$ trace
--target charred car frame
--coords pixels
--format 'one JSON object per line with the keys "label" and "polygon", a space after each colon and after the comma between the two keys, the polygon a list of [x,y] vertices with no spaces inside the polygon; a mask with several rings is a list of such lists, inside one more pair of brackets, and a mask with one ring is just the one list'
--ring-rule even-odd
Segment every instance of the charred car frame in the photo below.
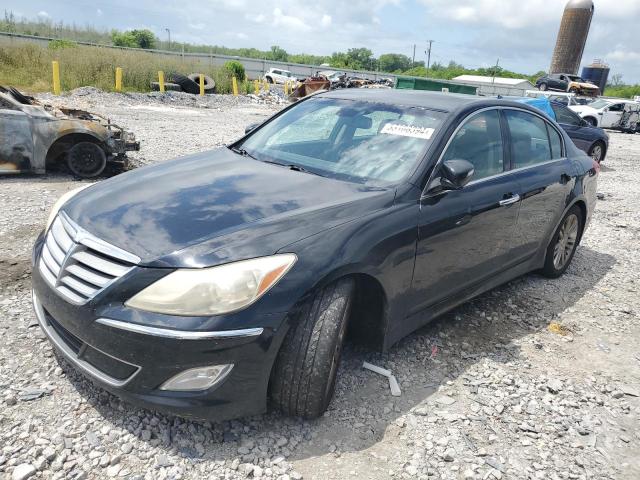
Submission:
{"label": "charred car frame", "polygon": [[132,134],[102,116],[79,109],[56,108],[50,105],[43,105],[33,98],[22,94],[14,88],[0,86],[0,174],[15,173],[32,173],[43,174],[51,166],[65,164],[74,175],[85,178],[95,177],[103,172],[108,162],[122,163],[123,168],[127,166],[126,151],[138,151],[141,145]]}

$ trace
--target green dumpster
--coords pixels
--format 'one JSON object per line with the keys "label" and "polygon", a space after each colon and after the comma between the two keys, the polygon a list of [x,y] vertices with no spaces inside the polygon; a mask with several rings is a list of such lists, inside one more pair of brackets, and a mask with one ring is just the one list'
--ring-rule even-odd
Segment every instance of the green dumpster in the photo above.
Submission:
{"label": "green dumpster", "polygon": [[441,92],[445,87],[451,93],[457,93],[473,95],[477,95],[477,87],[459,84],[453,82],[412,77],[397,77],[395,88],[398,89],[405,89],[424,90]]}

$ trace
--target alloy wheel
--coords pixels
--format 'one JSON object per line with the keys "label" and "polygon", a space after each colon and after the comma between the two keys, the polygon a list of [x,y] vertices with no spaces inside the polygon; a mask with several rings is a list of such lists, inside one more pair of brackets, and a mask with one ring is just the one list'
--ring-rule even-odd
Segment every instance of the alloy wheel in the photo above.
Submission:
{"label": "alloy wheel", "polygon": [[593,160],[599,163],[601,162],[603,150],[601,145],[595,145],[592,150],[591,152],[591,156]]}
{"label": "alloy wheel", "polygon": [[574,213],[566,217],[558,233],[557,239],[553,254],[553,260],[554,266],[557,270],[561,270],[566,264],[571,257],[576,245],[578,235],[579,223],[577,216]]}

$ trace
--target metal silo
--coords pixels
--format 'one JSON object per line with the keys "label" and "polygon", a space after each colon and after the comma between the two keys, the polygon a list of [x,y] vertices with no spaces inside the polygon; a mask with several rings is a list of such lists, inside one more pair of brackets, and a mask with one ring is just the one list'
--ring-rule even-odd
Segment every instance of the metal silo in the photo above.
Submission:
{"label": "metal silo", "polygon": [[565,7],[554,51],[549,73],[562,73],[577,74],[580,64],[587,38],[594,9],[594,5],[592,0],[570,0]]}
{"label": "metal silo", "polygon": [[599,59],[595,59],[592,64],[583,68],[581,77],[586,80],[591,82],[599,86],[601,92],[604,92],[608,80],[609,70],[609,66]]}

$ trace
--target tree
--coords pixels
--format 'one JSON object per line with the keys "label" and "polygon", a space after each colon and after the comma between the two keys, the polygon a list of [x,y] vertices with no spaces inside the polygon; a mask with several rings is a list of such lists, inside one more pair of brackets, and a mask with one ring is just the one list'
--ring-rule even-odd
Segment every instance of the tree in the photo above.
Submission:
{"label": "tree", "polygon": [[136,29],[130,31],[120,32],[116,30],[112,30],[112,41],[115,46],[134,48],[150,49],[154,48],[157,40],[153,32],[147,29],[142,29],[140,30]]}
{"label": "tree", "polygon": [[288,53],[282,48],[278,46],[271,46],[270,51],[268,54],[268,59],[275,61],[279,61],[284,62],[288,61]]}
{"label": "tree", "polygon": [[618,73],[611,76],[611,78],[609,82],[609,86],[613,87],[617,87],[625,85],[624,84],[623,79],[623,75]]}
{"label": "tree", "polygon": [[411,68],[411,59],[406,55],[391,53],[386,54],[382,54],[378,59],[378,66],[379,70],[386,72],[390,72],[403,71]]}
{"label": "tree", "polygon": [[348,66],[353,69],[373,69],[374,62],[373,55],[372,51],[366,48],[352,48],[347,51]]}

